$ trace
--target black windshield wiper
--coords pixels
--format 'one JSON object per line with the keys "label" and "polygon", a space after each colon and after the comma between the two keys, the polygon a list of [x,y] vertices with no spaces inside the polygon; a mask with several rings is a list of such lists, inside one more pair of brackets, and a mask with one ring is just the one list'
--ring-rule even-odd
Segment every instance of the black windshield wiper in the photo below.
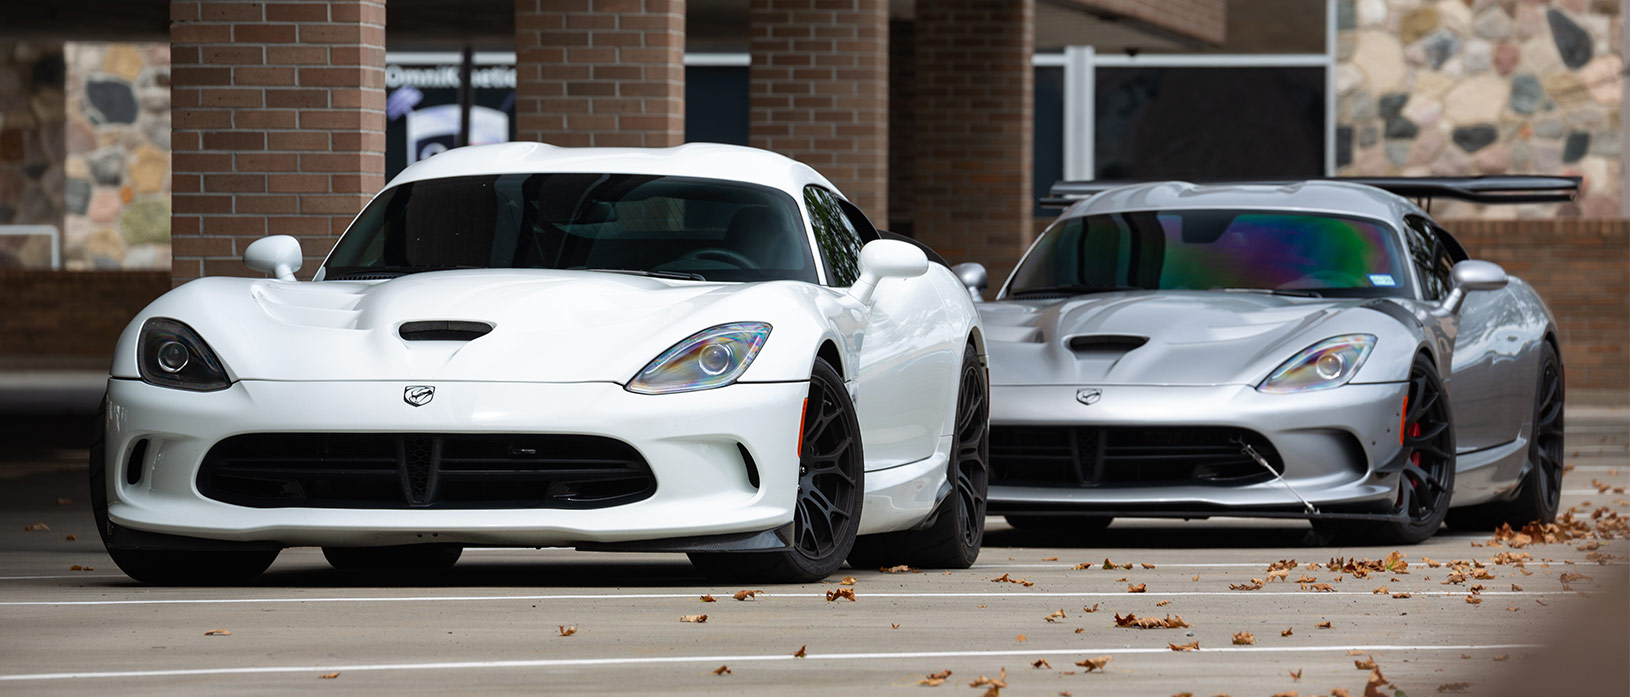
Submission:
{"label": "black windshield wiper", "polygon": [[1104,286],[1096,285],[1061,285],[1044,287],[1030,288],[1014,291],[1008,295],[1012,297],[1022,297],[1034,295],[1061,295],[1066,294],[1073,295],[1106,292],[1137,290],[1146,290],[1140,287],[1130,286],[1108,285]]}
{"label": "black windshield wiper", "polygon": [[584,268],[579,270],[622,274],[661,278],[703,281],[707,280],[703,275],[689,272],[630,269],[598,268]]}
{"label": "black windshield wiper", "polygon": [[385,265],[374,267],[356,267],[325,276],[325,280],[344,280],[350,277],[361,277],[369,280],[384,277],[398,277],[416,273],[436,271],[487,268],[478,266],[458,265]]}
{"label": "black windshield wiper", "polygon": [[1214,288],[1211,290],[1219,290],[1225,292],[1269,294],[1274,295],[1297,297],[1317,298],[1324,297],[1316,291],[1301,289],[1285,289],[1251,288],[1232,287],[1230,288]]}

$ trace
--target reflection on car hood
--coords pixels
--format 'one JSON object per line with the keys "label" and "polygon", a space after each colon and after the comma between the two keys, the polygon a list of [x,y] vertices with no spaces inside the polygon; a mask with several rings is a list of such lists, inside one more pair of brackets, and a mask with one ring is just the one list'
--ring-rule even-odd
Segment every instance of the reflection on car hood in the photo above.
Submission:
{"label": "reflection on car hood", "polygon": [[[293,380],[390,380],[407,379],[531,381],[624,381],[673,343],[705,327],[716,312],[730,321],[756,319],[741,298],[778,284],[728,284],[689,282],[597,272],[534,270],[470,270],[412,274],[386,281],[293,283],[212,277],[180,287],[150,309],[186,320],[207,341],[238,379]],[[491,332],[471,341],[406,341],[398,333],[403,322],[447,320],[491,324]]]}
{"label": "reflection on car hood", "polygon": [[1003,385],[1190,385],[1255,384],[1295,352],[1329,335],[1333,320],[1365,300],[1308,298],[1214,291],[1131,291],[1085,295],[1063,300],[1005,301],[979,304],[991,360],[991,383]]}

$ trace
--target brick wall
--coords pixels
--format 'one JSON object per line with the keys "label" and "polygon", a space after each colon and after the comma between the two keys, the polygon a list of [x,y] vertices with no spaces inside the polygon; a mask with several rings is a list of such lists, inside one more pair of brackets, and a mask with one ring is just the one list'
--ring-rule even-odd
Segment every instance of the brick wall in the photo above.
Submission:
{"label": "brick wall", "polygon": [[1521,277],[1539,292],[1557,318],[1569,390],[1614,391],[1620,404],[1630,395],[1630,219],[1596,220],[1566,219],[1538,221],[1460,219],[1441,221],[1467,249],[1471,256],[1501,264],[1510,274]]}
{"label": "brick wall", "polygon": [[925,0],[916,6],[915,53],[914,234],[953,262],[978,261],[987,265],[993,279],[1004,278],[1021,253],[1025,229],[1032,221],[1032,68],[1034,0]]}
{"label": "brick wall", "polygon": [[[1228,0],[1062,0],[1065,3],[1103,12],[1110,16],[1142,23],[1181,36],[1214,44],[1223,42],[1227,36]],[[1307,0],[1308,5],[1317,0]]]}
{"label": "brick wall", "polygon": [[684,86],[685,0],[515,0],[515,18],[517,139],[566,146],[674,146],[684,140]]}
{"label": "brick wall", "polygon": [[749,0],[750,53],[750,138],[753,146],[781,153],[817,168],[878,224],[888,220],[888,112],[889,48],[887,0]]}
{"label": "brick wall", "polygon": [[72,366],[76,357],[111,356],[118,334],[136,313],[171,287],[170,271],[42,271],[0,270],[0,297],[5,299],[6,312],[0,315],[0,355],[9,366],[50,364],[54,360]]}
{"label": "brick wall", "polygon": [[300,236],[307,261],[302,275],[308,277],[356,213],[384,183],[384,39],[385,5],[383,0],[307,0],[288,2],[187,2],[171,2],[173,167],[172,272],[176,284],[205,275],[248,275],[239,258],[247,244],[268,234]]}

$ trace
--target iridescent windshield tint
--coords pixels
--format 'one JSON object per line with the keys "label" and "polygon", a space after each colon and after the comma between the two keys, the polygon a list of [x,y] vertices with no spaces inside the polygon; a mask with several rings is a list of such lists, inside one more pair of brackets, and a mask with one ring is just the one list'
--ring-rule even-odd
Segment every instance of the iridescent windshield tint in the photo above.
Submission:
{"label": "iridescent windshield tint", "polygon": [[1048,231],[1015,274],[1008,294],[1016,295],[1048,289],[1120,289],[1187,290],[1248,289],[1304,291],[1333,296],[1383,297],[1408,295],[1409,282],[1392,231],[1381,222],[1323,214],[1227,210],[1178,210],[1104,214],[1067,219]]}

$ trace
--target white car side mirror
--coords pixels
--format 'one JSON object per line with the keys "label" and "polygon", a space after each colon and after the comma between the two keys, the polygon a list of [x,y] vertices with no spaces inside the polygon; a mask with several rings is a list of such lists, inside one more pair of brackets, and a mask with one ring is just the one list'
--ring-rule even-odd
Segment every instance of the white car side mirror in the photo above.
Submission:
{"label": "white car side mirror", "polygon": [[297,238],[285,235],[278,235],[264,238],[251,243],[245,251],[243,258],[244,265],[254,271],[271,274],[279,280],[290,281],[295,280],[294,273],[300,269],[302,264],[302,251]]}
{"label": "white car side mirror", "polygon": [[983,302],[982,291],[988,289],[988,271],[982,264],[974,262],[967,262],[953,266],[951,270],[956,274],[961,282],[968,290],[973,302]]}
{"label": "white car side mirror", "polygon": [[1455,264],[1451,271],[1452,289],[1443,302],[1444,308],[1450,312],[1458,312],[1468,291],[1477,291],[1497,290],[1505,287],[1509,281],[1509,277],[1502,267],[1495,263],[1479,260],[1466,260]]}
{"label": "white car side mirror", "polygon": [[869,303],[878,282],[886,278],[907,278],[922,275],[927,271],[928,261],[924,251],[912,244],[896,240],[874,240],[863,247],[860,254],[859,275],[849,290],[850,295],[864,304]]}

